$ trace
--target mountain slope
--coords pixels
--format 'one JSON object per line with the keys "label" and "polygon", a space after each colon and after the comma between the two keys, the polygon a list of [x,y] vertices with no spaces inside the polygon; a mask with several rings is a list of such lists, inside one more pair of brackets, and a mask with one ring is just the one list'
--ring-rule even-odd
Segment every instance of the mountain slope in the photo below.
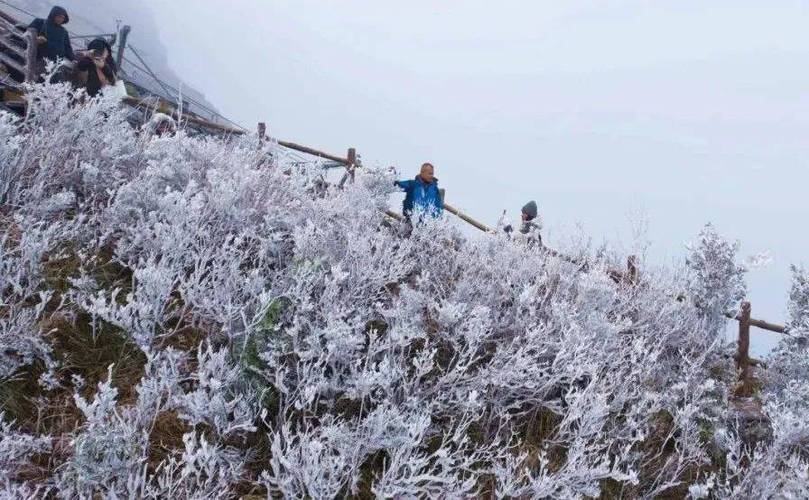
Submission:
{"label": "mountain slope", "polygon": [[4,114],[0,123],[0,299],[0,394],[0,491],[7,496],[43,495],[166,498],[234,497],[251,493],[316,498],[520,496],[561,498],[731,497],[800,496],[807,484],[807,363],[805,333],[809,328],[809,279],[797,269],[791,304],[795,340],[787,341],[762,376],[767,424],[757,436],[729,409],[736,376],[721,335],[727,311],[744,293],[744,269],[735,262],[735,249],[708,227],[698,237],[685,267],[644,271],[637,285],[613,282],[605,271],[617,255],[591,255],[586,247],[567,249],[590,261],[586,269],[498,235],[467,239],[443,219],[417,224],[409,236],[382,214],[394,185],[385,172],[365,170],[344,190],[324,184],[318,169],[286,159],[284,151],[270,142],[257,149],[257,138],[152,137],[132,132],[116,102],[103,98],[79,107],[66,87],[46,86],[32,89],[32,113],[25,125]]}

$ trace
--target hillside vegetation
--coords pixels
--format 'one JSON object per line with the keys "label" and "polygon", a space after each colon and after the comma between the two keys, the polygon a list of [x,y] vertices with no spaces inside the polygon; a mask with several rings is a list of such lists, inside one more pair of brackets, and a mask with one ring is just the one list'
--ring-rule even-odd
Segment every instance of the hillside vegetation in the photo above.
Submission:
{"label": "hillside vegetation", "polygon": [[296,163],[272,142],[259,148],[256,137],[153,137],[133,131],[115,101],[103,98],[78,106],[70,89],[56,85],[31,88],[28,121],[0,116],[0,497],[126,498],[337,497],[731,498],[805,498],[809,476],[809,355],[809,274],[797,267],[789,305],[791,333],[758,372],[759,396],[768,421],[754,425],[739,419],[731,404],[736,378],[731,347],[722,339],[727,317],[745,295],[744,267],[736,262],[736,249],[707,225],[689,246],[689,259],[676,269],[643,266],[638,285],[614,282],[605,271],[626,256],[573,244],[566,250],[589,262],[585,269],[497,235],[467,238],[444,219],[417,226],[409,237],[382,213],[394,188],[387,173],[366,168],[344,190],[325,184],[317,167]]}

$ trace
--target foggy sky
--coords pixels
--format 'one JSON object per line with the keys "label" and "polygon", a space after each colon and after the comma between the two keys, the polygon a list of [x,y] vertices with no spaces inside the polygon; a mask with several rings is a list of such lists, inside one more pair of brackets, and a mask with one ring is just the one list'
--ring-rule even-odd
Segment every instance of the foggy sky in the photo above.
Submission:
{"label": "foggy sky", "polygon": [[[230,117],[252,129],[257,121],[266,121],[271,135],[339,153],[356,146],[366,164],[395,165],[410,178],[422,161],[433,161],[449,201],[492,225],[505,208],[514,216],[525,201],[536,198],[546,222],[545,240],[554,246],[580,224],[596,243],[607,240],[631,249],[631,214],[642,212],[648,220],[652,262],[682,261],[685,243],[710,221],[728,238],[741,240],[745,256],[769,249],[774,260],[771,266],[748,277],[754,316],[784,321],[789,263],[809,263],[807,226],[809,174],[809,1],[504,1],[373,1],[145,0],[154,15],[172,67]],[[759,352],[776,341],[776,334],[754,332],[754,343]]]}

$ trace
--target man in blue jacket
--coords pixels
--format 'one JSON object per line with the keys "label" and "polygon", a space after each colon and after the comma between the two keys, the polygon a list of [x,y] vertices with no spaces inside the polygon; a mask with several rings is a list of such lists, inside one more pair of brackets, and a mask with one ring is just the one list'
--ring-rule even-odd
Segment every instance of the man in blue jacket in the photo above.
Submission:
{"label": "man in blue jacket", "polygon": [[403,204],[403,213],[405,217],[410,218],[415,209],[437,218],[443,214],[443,200],[439,191],[438,184],[438,179],[434,177],[434,168],[432,164],[428,163],[424,163],[421,167],[420,173],[412,180],[396,181],[395,185],[401,188],[406,194]]}
{"label": "man in blue jacket", "polygon": [[63,26],[69,22],[69,17],[67,12],[63,7],[55,6],[52,9],[47,19],[36,18],[28,27],[37,29],[39,47],[38,52],[38,58],[42,58],[54,61],[58,59],[66,59],[71,61],[75,60],[68,32]]}

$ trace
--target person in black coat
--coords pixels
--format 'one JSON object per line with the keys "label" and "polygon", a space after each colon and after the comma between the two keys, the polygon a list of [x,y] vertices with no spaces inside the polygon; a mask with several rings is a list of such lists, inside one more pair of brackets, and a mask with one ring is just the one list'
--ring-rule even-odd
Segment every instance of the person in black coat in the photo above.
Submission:
{"label": "person in black coat", "polygon": [[63,26],[69,22],[69,17],[67,12],[63,7],[54,6],[46,19],[37,18],[28,26],[37,30],[39,46],[38,47],[38,58],[54,61],[60,58],[74,61],[75,57],[72,48],[68,32]]}
{"label": "person in black coat", "polygon": [[88,46],[88,51],[86,55],[79,59],[77,66],[78,71],[84,73],[85,86],[87,93],[90,97],[95,97],[104,87],[116,84],[116,75],[114,67],[109,64],[110,56],[107,42],[101,39],[95,39]]}
{"label": "person in black coat", "polygon": [[96,38],[90,42],[87,46],[88,51],[96,51],[98,52],[106,50],[106,65],[112,72],[117,77],[118,72],[117,65],[112,55],[113,54],[111,46],[107,40],[103,38]]}

